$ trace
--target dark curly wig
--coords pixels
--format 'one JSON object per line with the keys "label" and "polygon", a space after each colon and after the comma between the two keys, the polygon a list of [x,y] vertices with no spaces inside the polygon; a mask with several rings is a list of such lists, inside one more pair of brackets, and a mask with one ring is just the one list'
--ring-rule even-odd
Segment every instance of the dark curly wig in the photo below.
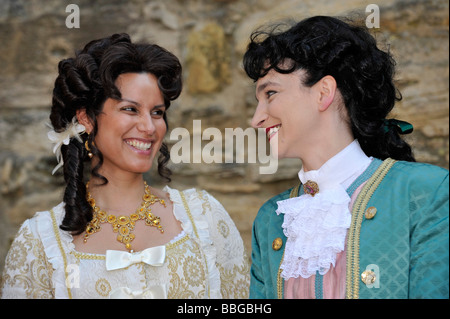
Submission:
{"label": "dark curly wig", "polygon": [[[83,143],[73,137],[68,145],[63,145],[61,149],[64,162],[64,178],[67,184],[64,194],[65,209],[66,213],[61,228],[74,234],[82,233],[85,229],[86,225],[92,218],[92,210],[86,199],[86,189],[83,176],[84,162],[89,160],[84,144],[87,139],[90,150],[99,158],[99,164],[91,168],[91,174],[103,179],[104,183],[109,182],[97,172],[103,162],[103,156],[93,142],[98,129],[96,117],[101,113],[106,98],[118,99],[122,96],[115,84],[117,77],[124,73],[151,73],[158,79],[158,85],[163,95],[166,109],[170,107],[170,102],[180,95],[182,88],[181,72],[182,68],[178,59],[171,53],[155,44],[136,44],[131,42],[129,35],[125,34],[115,34],[109,37],[89,42],[81,51],[77,51],[75,57],[62,60],[58,66],[59,73],[56,79],[53,94],[50,120],[56,132],[62,132],[76,114],[77,110],[84,109],[94,125],[92,134],[82,134]],[[166,166],[170,156],[167,145],[163,143],[160,150],[160,155],[158,159],[158,173],[169,181],[171,172]],[[164,114],[164,120],[168,129],[166,114]]]}
{"label": "dark curly wig", "polygon": [[[301,21],[285,31],[277,31],[279,26],[273,27],[270,31],[258,30],[252,33],[249,45],[243,60],[244,68],[248,76],[255,81],[264,76],[272,69],[280,73],[287,74],[300,69],[305,70],[306,76],[302,83],[310,88],[327,74],[334,77],[349,115],[351,128],[354,136],[359,142],[363,150],[367,155],[382,159],[390,157],[398,160],[415,161],[411,148],[400,136],[395,126],[385,126],[386,117],[394,107],[395,102],[401,100],[401,96],[394,84],[395,62],[391,55],[377,48],[376,40],[365,27],[350,24],[336,18],[323,16],[316,16]],[[292,63],[282,63],[288,61]]]}

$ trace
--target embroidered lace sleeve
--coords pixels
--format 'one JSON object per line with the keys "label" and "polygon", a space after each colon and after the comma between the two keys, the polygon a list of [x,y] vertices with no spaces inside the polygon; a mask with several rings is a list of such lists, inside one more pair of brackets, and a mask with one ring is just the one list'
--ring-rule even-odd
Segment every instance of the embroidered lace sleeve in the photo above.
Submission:
{"label": "embroidered lace sleeve", "polygon": [[212,225],[211,230],[211,236],[217,248],[217,253],[216,263],[220,273],[221,281],[221,293],[223,298],[228,299],[248,298],[249,286],[249,259],[245,251],[243,241],[237,228],[228,213],[219,201],[205,191],[200,191],[200,196],[203,202],[204,209],[210,212],[206,215],[210,218],[209,224]]}
{"label": "embroidered lace sleeve", "polygon": [[197,238],[205,255],[208,270],[210,298],[248,298],[249,278],[249,262],[244,250],[244,246],[240,235],[236,227],[231,218],[223,206],[212,196],[205,191],[201,191],[194,189],[190,189],[182,192],[166,187],[165,190],[169,192],[171,199],[174,203],[174,213],[176,218],[181,221],[184,231],[188,233],[192,238]]}
{"label": "embroidered lace sleeve", "polygon": [[51,284],[52,268],[46,257],[42,243],[34,234],[32,230],[33,220],[27,220],[21,227],[14,240],[7,255],[0,286],[0,295],[2,299],[6,299],[19,298],[23,299],[54,298],[54,291]]}

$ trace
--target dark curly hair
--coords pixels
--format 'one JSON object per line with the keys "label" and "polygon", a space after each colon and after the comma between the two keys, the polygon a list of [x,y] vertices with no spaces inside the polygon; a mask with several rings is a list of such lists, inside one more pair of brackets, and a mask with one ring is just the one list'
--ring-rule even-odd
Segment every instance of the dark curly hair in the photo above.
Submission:
{"label": "dark curly hair", "polygon": [[[302,69],[307,73],[302,83],[310,88],[327,74],[334,77],[349,115],[351,128],[354,136],[359,142],[366,155],[382,159],[390,157],[398,160],[415,161],[410,145],[400,137],[399,132],[395,126],[385,125],[386,117],[394,107],[395,102],[401,100],[401,95],[396,88],[393,80],[396,63],[390,54],[381,50],[377,46],[375,38],[368,32],[367,28],[345,22],[338,18],[322,16],[316,16],[301,21],[285,31],[279,31],[281,24],[272,27],[269,31],[260,29],[253,32],[243,60],[244,68],[248,76],[255,81],[264,76],[272,69],[284,75]],[[287,61],[291,63],[282,63]]]}
{"label": "dark curly hair", "polygon": [[[122,33],[90,42],[81,50],[76,52],[75,57],[62,60],[58,66],[58,75],[55,81],[50,118],[51,123],[56,132],[62,132],[76,114],[77,110],[84,109],[94,125],[93,132],[89,135],[85,133],[81,137],[83,141],[81,143],[73,137],[68,145],[63,145],[61,149],[64,163],[63,171],[65,180],[67,185],[64,194],[65,209],[66,213],[61,226],[63,230],[70,231],[74,234],[81,234],[85,229],[86,225],[92,218],[92,209],[86,199],[86,189],[83,176],[84,164],[89,158],[84,143],[87,141],[92,153],[99,157],[99,164],[91,168],[91,174],[102,179],[106,185],[107,179],[99,174],[98,170],[103,162],[103,156],[92,141],[97,133],[97,122],[96,118],[102,111],[104,103],[107,98],[120,99],[121,94],[115,83],[118,76],[124,73],[151,73],[157,78],[159,88],[163,95],[166,109],[170,107],[170,102],[178,97],[182,91],[181,65],[177,57],[160,46],[153,44],[138,44],[132,43],[128,34]],[[169,181],[171,172],[166,166],[170,156],[167,145],[163,143],[160,149],[160,155],[158,159],[158,173]],[[168,129],[166,114],[164,114],[164,120]]]}

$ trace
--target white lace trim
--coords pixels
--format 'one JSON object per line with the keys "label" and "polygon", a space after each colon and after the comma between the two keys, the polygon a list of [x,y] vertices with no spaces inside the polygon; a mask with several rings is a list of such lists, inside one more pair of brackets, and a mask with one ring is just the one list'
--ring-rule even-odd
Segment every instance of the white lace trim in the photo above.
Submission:
{"label": "white lace trim", "polygon": [[[52,280],[55,290],[55,299],[65,298],[69,298],[69,296],[65,280],[66,276],[65,269],[69,263],[67,259],[69,256],[68,252],[74,250],[75,246],[72,242],[73,239],[70,233],[60,230],[58,225],[61,225],[65,213],[64,208],[66,203],[62,202],[55,207],[53,209],[55,220],[55,224],[52,223],[51,213],[48,211],[38,212],[36,215],[36,223],[38,232],[43,244],[46,255],[54,270],[52,276]],[[60,236],[60,241],[56,240],[55,235]],[[61,251],[62,248],[64,252],[64,257]],[[55,230],[58,232],[55,234]]]}
{"label": "white lace trim", "polygon": [[285,213],[284,222],[282,226],[287,239],[284,258],[281,266],[283,270],[281,275],[284,279],[301,277],[307,278],[319,271],[322,276],[330,269],[331,265],[335,266],[336,255],[344,249],[346,233],[351,221],[351,216],[348,206],[351,199],[343,188],[337,188],[319,193],[313,197],[308,194],[278,202],[277,214]]}
{"label": "white lace trim", "polygon": [[344,249],[346,234],[351,222],[351,214],[349,208],[351,200],[345,189],[369,166],[371,160],[362,150],[356,139],[352,143],[325,163],[319,170],[304,172],[303,168],[299,173],[299,177],[302,183],[312,180],[318,184],[319,192],[314,196],[307,194],[277,202],[278,206],[277,214],[284,213],[283,231],[287,238],[283,261],[280,267],[282,271],[281,275],[284,279],[301,277],[308,278],[318,272],[322,275],[326,274],[336,261],[336,255]]}

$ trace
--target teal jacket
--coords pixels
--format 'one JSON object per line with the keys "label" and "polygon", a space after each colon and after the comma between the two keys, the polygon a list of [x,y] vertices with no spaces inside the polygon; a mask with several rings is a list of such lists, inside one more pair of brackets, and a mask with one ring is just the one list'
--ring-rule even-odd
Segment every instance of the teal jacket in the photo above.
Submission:
{"label": "teal jacket", "polygon": [[[367,181],[355,201],[352,211],[352,222],[347,234],[346,298],[393,298],[397,299],[414,298],[449,298],[449,189],[448,170],[427,164],[388,160],[382,161],[375,158],[369,167],[347,190],[350,196],[358,186]],[[296,187],[273,197],[262,206],[253,224],[250,298],[284,298],[284,281],[280,276],[280,270],[286,239],[282,227],[284,214],[276,215],[277,201],[302,194],[302,187]],[[375,282],[366,284],[361,280],[361,273],[370,269],[376,276]],[[365,214],[369,207],[377,212],[373,217]],[[281,243],[281,247],[274,247],[273,242]]]}

